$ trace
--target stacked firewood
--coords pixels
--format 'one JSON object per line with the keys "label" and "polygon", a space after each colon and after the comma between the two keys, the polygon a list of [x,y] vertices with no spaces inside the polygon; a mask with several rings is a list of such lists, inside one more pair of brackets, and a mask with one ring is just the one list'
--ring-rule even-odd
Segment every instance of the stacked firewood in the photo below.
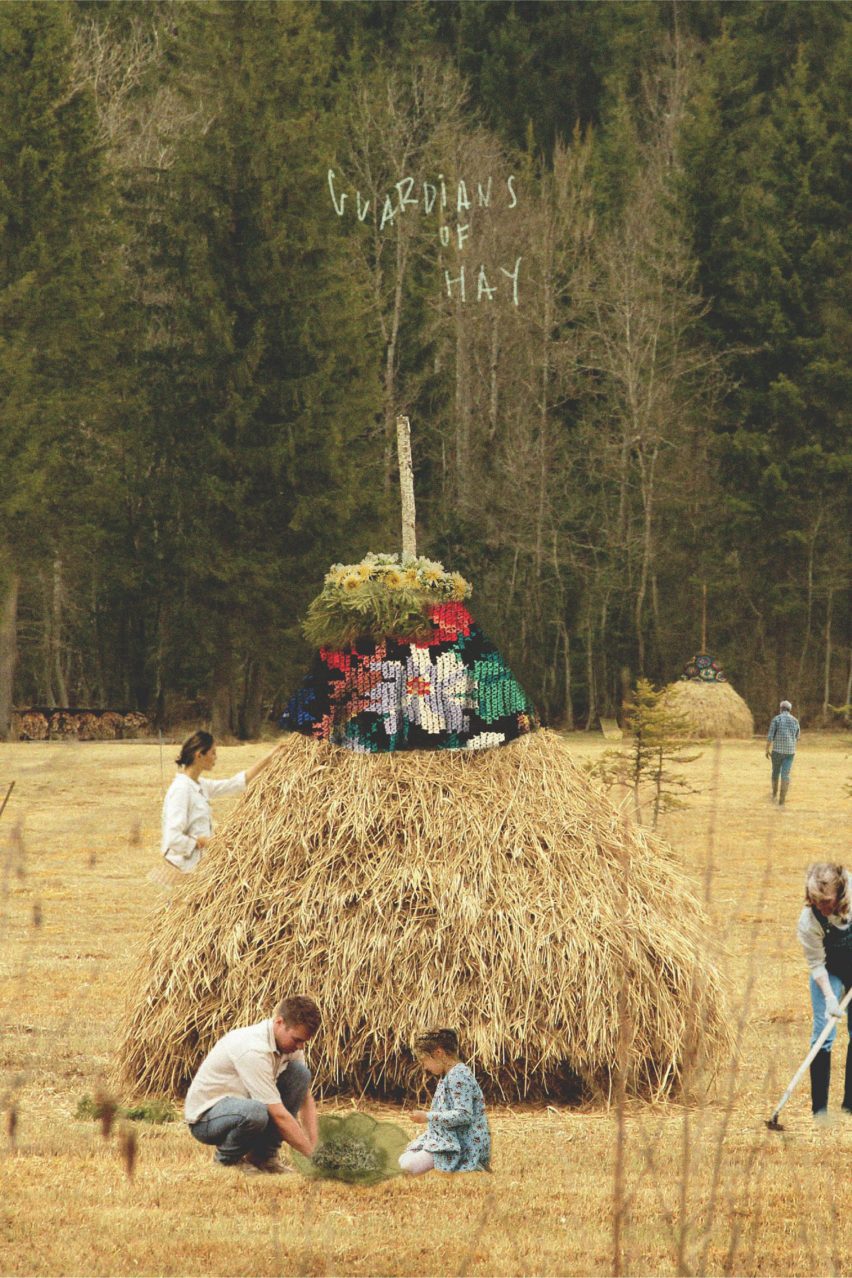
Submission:
{"label": "stacked firewood", "polygon": [[124,739],[142,737],[150,734],[150,725],[146,716],[138,711],[124,713],[111,710],[54,708],[50,709],[35,707],[17,712],[15,719],[18,739],[25,741],[75,739],[83,741]]}

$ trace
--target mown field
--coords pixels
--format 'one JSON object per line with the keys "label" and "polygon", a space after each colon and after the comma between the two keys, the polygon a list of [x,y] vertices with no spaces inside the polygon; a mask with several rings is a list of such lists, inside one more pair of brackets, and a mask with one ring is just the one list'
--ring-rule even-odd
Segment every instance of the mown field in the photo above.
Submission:
{"label": "mown field", "polygon": [[[98,1124],[74,1118],[79,1100],[107,1077],[124,1012],[122,992],[160,890],[145,877],[158,862],[159,807],[174,751],[143,743],[85,744],[43,743],[0,746],[0,800],[10,780],[17,784],[0,824],[0,1084],[0,1271],[5,1274],[286,1274],[525,1274],[847,1274],[852,1272],[852,1223],[848,1209],[852,1124],[838,1115],[846,1042],[835,1047],[834,1126],[813,1129],[805,1082],[784,1111],[785,1133],[771,1134],[763,1124],[808,1048],[809,1020],[806,974],[795,936],[804,866],[812,859],[848,859],[851,759],[849,737],[807,735],[795,767],[788,809],[768,803],[768,770],[759,740],[706,748],[687,771],[698,792],[662,828],[691,871],[712,917],[706,945],[731,979],[731,1014],[741,1046],[707,1098],[653,1107],[630,1102],[624,1119],[624,1183],[616,1185],[617,1112],[601,1103],[578,1110],[559,1106],[493,1109],[494,1175],[431,1177],[360,1190],[288,1176],[250,1179],[217,1170],[181,1125],[133,1124],[137,1157],[130,1177],[118,1129],[105,1139]],[[258,759],[265,745],[220,748],[218,777]],[[569,739],[578,762],[599,756],[606,743],[578,734]],[[406,1122],[404,1111],[374,1106],[370,1110]]]}

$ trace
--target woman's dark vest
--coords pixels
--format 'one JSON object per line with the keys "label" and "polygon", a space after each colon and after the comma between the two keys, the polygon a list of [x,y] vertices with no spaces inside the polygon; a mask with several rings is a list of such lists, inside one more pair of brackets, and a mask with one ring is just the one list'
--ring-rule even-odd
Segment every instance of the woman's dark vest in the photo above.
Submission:
{"label": "woman's dark vest", "polygon": [[823,933],[826,958],[826,968],[829,973],[840,977],[847,989],[852,985],[852,923],[847,929],[840,929],[833,926],[812,906],[812,912]]}

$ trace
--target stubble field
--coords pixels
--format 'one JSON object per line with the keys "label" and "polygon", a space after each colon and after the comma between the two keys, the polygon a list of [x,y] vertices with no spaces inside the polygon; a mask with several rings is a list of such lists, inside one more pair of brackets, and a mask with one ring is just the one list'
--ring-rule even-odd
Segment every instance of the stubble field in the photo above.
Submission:
{"label": "stubble field", "polygon": [[[494,1174],[393,1181],[366,1191],[289,1176],[248,1179],[217,1169],[181,1124],[133,1124],[137,1154],[131,1177],[119,1126],[105,1139],[98,1124],[74,1118],[79,1099],[107,1078],[124,1013],[122,992],[161,890],[145,878],[158,859],[159,808],[174,751],[143,743],[0,745],[0,800],[10,780],[17,784],[0,824],[0,1098],[0,1272],[7,1274],[473,1275],[696,1274],[847,1274],[852,1272],[852,1228],[847,1203],[852,1150],[852,1121],[839,1116],[845,1033],[834,1049],[833,1127],[813,1129],[806,1080],[784,1111],[785,1133],[771,1134],[763,1124],[807,1050],[810,1021],[805,969],[795,936],[804,867],[810,859],[848,859],[850,751],[849,737],[807,735],[794,769],[789,807],[782,811],[768,803],[768,770],[759,740],[706,747],[686,771],[699,792],[661,828],[689,868],[712,917],[707,949],[728,975],[739,1050],[707,1098],[653,1107],[630,1102],[623,1118],[623,1178],[615,1176],[619,1123],[614,1106],[493,1109]],[[216,776],[226,776],[260,757],[267,745],[220,748]],[[606,747],[601,738],[576,734],[568,739],[577,762],[593,759]],[[399,1108],[365,1106],[372,1112],[407,1122]]]}

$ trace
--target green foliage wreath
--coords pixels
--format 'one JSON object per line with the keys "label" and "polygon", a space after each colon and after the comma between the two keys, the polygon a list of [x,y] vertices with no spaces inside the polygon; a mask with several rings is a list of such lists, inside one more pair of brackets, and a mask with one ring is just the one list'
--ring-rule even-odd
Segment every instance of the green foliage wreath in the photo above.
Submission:
{"label": "green foliage wreath", "polygon": [[460,601],[470,597],[473,588],[460,574],[447,572],[440,563],[423,558],[400,562],[398,555],[369,554],[358,564],[334,564],[325,577],[322,592],[311,602],[302,630],[313,647],[341,648],[363,637],[379,640],[390,635],[406,638],[426,637],[432,632],[426,610],[429,605],[454,600]]}

